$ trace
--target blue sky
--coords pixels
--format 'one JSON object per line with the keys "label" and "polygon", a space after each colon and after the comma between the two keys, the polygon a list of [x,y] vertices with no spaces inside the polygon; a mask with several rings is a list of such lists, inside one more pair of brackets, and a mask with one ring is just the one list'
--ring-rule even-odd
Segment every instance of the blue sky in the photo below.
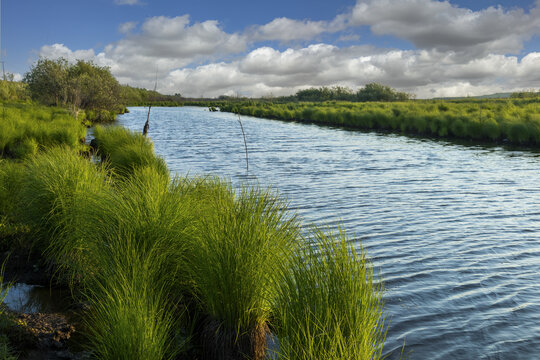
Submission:
{"label": "blue sky", "polygon": [[158,90],[167,93],[181,93],[187,96],[218,96],[222,94],[256,96],[287,95],[306,87],[339,85],[357,88],[371,82],[378,82],[414,93],[419,97],[473,95],[540,87],[540,1],[512,1],[356,0],[312,1],[302,0],[245,1],[97,0],[92,1],[66,0],[3,0],[2,5],[2,50],[7,72],[23,75],[38,57],[92,60],[99,65],[108,66],[121,83],[151,88],[158,72]]}

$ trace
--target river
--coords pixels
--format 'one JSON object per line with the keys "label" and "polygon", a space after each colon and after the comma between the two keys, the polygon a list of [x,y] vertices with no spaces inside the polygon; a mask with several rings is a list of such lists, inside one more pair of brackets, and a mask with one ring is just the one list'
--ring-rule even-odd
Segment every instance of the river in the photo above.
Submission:
{"label": "river", "polygon": [[[540,359],[540,154],[530,151],[507,150],[500,147],[470,146],[441,141],[412,138],[394,134],[377,134],[247,117],[242,116],[249,152],[249,173],[247,177],[243,139],[237,116],[229,113],[210,112],[203,108],[152,108],[149,134],[154,141],[156,152],[164,157],[171,171],[191,175],[214,174],[229,178],[234,185],[247,180],[276,188],[290,203],[306,224],[331,225],[342,223],[355,243],[363,246],[383,280],[385,288],[385,309],[390,321],[384,353],[389,354],[389,359],[399,359],[403,342],[410,359]],[[128,128],[141,131],[146,119],[147,108],[136,107],[118,118],[120,124]]]}

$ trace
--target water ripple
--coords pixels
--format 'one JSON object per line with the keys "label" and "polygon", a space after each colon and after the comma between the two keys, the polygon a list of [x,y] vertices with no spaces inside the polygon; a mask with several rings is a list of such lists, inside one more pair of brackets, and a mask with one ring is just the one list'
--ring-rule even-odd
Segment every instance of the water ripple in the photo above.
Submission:
{"label": "water ripple", "polygon": [[[278,188],[306,223],[337,225],[343,224],[359,249],[360,243],[371,258],[376,272],[381,275],[384,283],[386,308],[390,322],[385,350],[390,359],[399,359],[404,341],[410,359],[538,359],[540,355],[540,188],[538,180],[540,157],[537,153],[504,150],[498,147],[469,146],[389,135],[351,131],[243,117],[249,151],[250,181]],[[153,108],[150,133],[158,153],[164,156],[171,170],[192,175],[211,173],[231,178],[235,185],[246,180],[245,154],[236,115],[209,112],[199,108]],[[146,108],[132,108],[130,113],[120,117],[120,124],[140,131],[146,118]]]}

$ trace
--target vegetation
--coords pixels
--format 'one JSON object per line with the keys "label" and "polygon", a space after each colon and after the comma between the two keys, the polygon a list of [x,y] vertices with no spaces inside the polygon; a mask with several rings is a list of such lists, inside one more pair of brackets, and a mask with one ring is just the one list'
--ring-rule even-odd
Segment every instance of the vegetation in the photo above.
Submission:
{"label": "vegetation", "polygon": [[519,145],[540,145],[540,106],[538,101],[522,100],[440,101],[415,101],[386,103],[382,102],[358,103],[332,101],[320,103],[293,103],[279,104],[268,102],[247,101],[235,103],[219,103],[220,110],[253,116],[284,120],[314,123],[360,129],[398,132],[408,134],[489,142],[506,142]]}
{"label": "vegetation", "polygon": [[121,88],[118,82],[106,67],[100,67],[90,62],[79,60],[74,64],[69,64],[67,60],[62,58],[55,60],[40,58],[24,76],[24,82],[27,86],[31,98],[47,106],[69,106],[75,115],[79,115],[79,109],[85,110],[86,118],[94,122],[113,122],[117,113],[122,113],[125,107],[121,100]]}
{"label": "vegetation", "polygon": [[[95,164],[80,154],[80,149],[66,144],[41,148],[23,161],[3,160],[0,164],[0,217],[5,226],[30,228],[32,236],[22,237],[10,246],[22,246],[44,256],[58,281],[71,285],[74,295],[85,300],[89,307],[84,315],[88,349],[99,359],[172,359],[178,356],[224,359],[265,359],[267,333],[274,332],[286,346],[303,348],[305,343],[316,343],[321,335],[316,333],[298,340],[286,332],[300,304],[294,299],[300,286],[310,288],[315,284],[322,293],[335,294],[335,282],[352,275],[343,285],[339,305],[343,311],[331,310],[336,321],[327,323],[332,334],[341,323],[344,336],[323,342],[318,348],[321,354],[332,354],[336,351],[325,347],[359,340],[351,332],[362,331],[361,336],[370,330],[359,327],[376,325],[373,334],[381,334],[383,313],[375,306],[381,289],[371,281],[369,264],[362,255],[340,253],[320,236],[320,249],[332,248],[335,253],[324,255],[352,268],[343,277],[328,271],[335,281],[327,282],[323,273],[331,268],[321,268],[320,257],[304,249],[305,241],[299,234],[299,222],[280,197],[270,190],[247,187],[235,190],[225,181],[212,178],[171,177],[163,161],[154,154],[151,141],[140,134],[116,127],[96,127],[95,135],[102,161]],[[319,268],[319,282],[300,285],[301,257],[310,269]],[[381,349],[384,338],[378,335],[371,339],[374,349]],[[350,312],[344,304],[353,304],[373,298]],[[295,359],[284,344],[282,359]],[[321,355],[312,352],[309,359],[322,359]],[[291,281],[299,283],[295,289]],[[381,354],[374,351],[374,359]]]}
{"label": "vegetation", "polygon": [[137,88],[126,85],[121,86],[121,97],[126,106],[146,106],[150,105],[155,106],[168,106],[172,107],[177,106],[181,106],[184,99],[179,93],[172,95],[165,95],[153,90],[149,90],[141,88]]}
{"label": "vegetation", "polygon": [[139,133],[133,132],[121,127],[113,126],[104,127],[100,126],[96,126],[94,130],[94,135],[96,140],[99,153],[103,159],[111,163],[117,174],[127,176],[132,173],[134,169],[145,166],[149,166],[154,168],[163,174],[168,174],[168,170],[164,159],[154,156],[153,142]]}
{"label": "vegetation", "polygon": [[311,88],[298,91],[290,100],[318,102],[334,100],[343,101],[359,102],[374,101],[404,101],[412,98],[412,95],[403,92],[399,92],[388,86],[375,83],[370,83],[359,89],[356,92],[349,88],[339,86],[329,87]]}
{"label": "vegetation", "polygon": [[85,138],[86,130],[82,123],[74,119],[69,112],[65,109],[54,107],[49,107],[27,103],[17,103],[9,102],[2,104],[2,109],[0,109],[0,135],[0,157],[19,158],[25,158],[33,155],[37,153],[39,149],[59,145],[64,145],[74,149],[81,149],[81,141]]}
{"label": "vegetation", "polygon": [[309,245],[303,247],[295,254],[292,269],[285,273],[285,279],[281,284],[277,304],[279,351],[280,358],[300,360],[311,359],[380,359],[385,335],[381,285],[374,283],[373,271],[362,249],[357,254],[344,233],[335,234],[331,232],[325,233],[316,229],[313,235],[313,247]]}

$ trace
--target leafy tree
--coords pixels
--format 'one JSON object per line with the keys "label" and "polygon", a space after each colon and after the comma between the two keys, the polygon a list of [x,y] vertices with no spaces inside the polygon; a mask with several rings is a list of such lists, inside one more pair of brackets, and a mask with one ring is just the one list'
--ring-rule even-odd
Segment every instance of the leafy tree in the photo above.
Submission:
{"label": "leafy tree", "polygon": [[383,85],[376,83],[368,83],[364,88],[357,90],[356,96],[358,101],[402,101],[407,100],[411,98],[410,94],[403,92],[399,92],[395,90],[388,86]]}
{"label": "leafy tree", "polygon": [[26,72],[23,80],[27,85],[32,99],[36,100],[46,105],[62,105],[66,103],[68,96],[67,75],[68,63],[66,59],[62,58],[55,60],[40,58],[27,74]]}
{"label": "leafy tree", "polygon": [[70,103],[77,108],[88,109],[106,109],[113,110],[120,106],[120,86],[107,67],[100,67],[90,62],[78,60],[77,63],[69,67],[67,71],[67,76],[68,80],[67,84]]}

